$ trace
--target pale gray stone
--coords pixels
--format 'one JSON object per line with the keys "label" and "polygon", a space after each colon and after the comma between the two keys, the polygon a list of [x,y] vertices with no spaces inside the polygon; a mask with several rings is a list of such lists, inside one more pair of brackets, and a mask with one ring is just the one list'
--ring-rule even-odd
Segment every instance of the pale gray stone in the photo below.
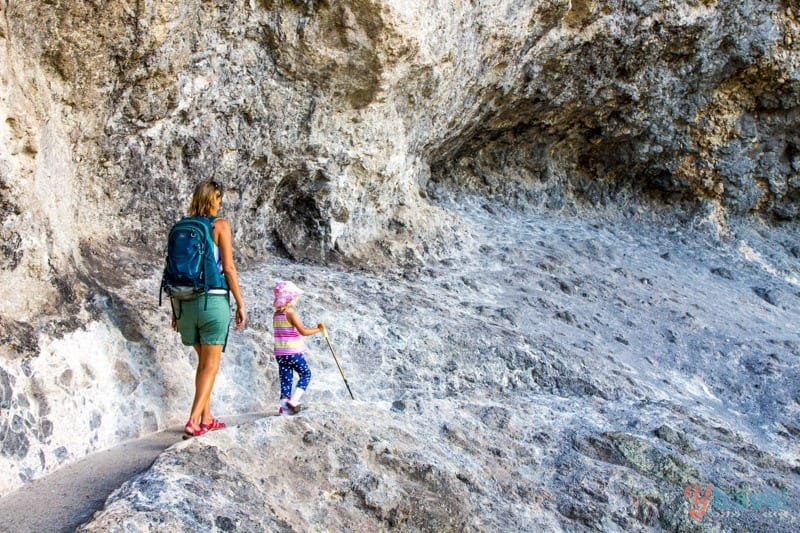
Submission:
{"label": "pale gray stone", "polygon": [[[786,487],[797,508],[797,408],[797,256],[800,138],[797,1],[491,0],[464,2],[238,0],[234,1],[4,2],[0,19],[0,347],[0,495],[86,454],[185,419],[193,390],[194,353],[169,332],[168,310],[156,306],[167,229],[186,210],[192,187],[203,178],[226,185],[222,214],[231,221],[250,322],[244,333],[232,335],[213,398],[219,414],[275,410],[276,378],[271,352],[271,285],[285,277],[308,289],[303,316],[328,321],[358,400],[349,402],[324,344],[310,339],[316,378],[309,411],[292,420],[268,419],[172,449],[151,472],[125,486],[88,528],[241,530],[330,528],[507,530],[692,528],[682,484],[692,481],[767,493],[767,487]],[[796,514],[714,512],[706,517],[723,529],[796,529]],[[268,460],[274,456],[292,460],[298,471],[283,479]]]}

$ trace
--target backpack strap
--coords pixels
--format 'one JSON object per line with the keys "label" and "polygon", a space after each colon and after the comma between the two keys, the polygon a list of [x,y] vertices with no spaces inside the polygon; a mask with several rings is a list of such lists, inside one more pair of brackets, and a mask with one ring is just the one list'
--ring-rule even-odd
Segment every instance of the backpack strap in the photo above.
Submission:
{"label": "backpack strap", "polygon": [[178,300],[178,311],[176,314],[175,307],[175,303],[173,298],[170,298],[171,307],[173,316],[176,320],[179,320],[182,315],[182,302]]}

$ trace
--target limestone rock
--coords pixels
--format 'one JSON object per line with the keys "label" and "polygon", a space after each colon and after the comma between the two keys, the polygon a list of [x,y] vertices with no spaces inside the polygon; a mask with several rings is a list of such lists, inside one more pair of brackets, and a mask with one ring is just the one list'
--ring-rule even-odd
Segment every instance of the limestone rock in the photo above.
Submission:
{"label": "limestone rock", "polygon": [[[336,320],[351,353],[365,353],[372,367],[354,376],[363,379],[384,373],[374,390],[412,390],[385,400],[409,410],[417,403],[477,394],[476,406],[490,401],[479,390],[528,390],[548,397],[585,399],[559,408],[576,414],[597,400],[625,413],[632,402],[670,402],[676,388],[682,391],[653,427],[594,426],[563,442],[595,442],[603,454],[620,454],[602,435],[631,435],[657,464],[686,464],[731,486],[738,480],[698,449],[667,450],[671,440],[641,441],[666,424],[682,433],[693,429],[737,471],[746,462],[746,483],[792,485],[790,464],[773,446],[790,446],[798,393],[784,384],[796,381],[799,338],[783,326],[796,322],[797,221],[800,162],[797,1],[483,1],[457,3],[360,0],[355,2],[251,0],[230,1],[4,2],[0,28],[0,281],[5,289],[0,314],[0,495],[63,464],[136,435],[182,421],[192,386],[193,354],[168,333],[167,309],[155,306],[167,228],[184,210],[197,180],[214,178],[226,186],[223,214],[231,221],[254,327],[235,339],[215,393],[223,409],[266,410],[275,376],[269,353],[269,285],[283,276],[320,287],[325,299],[312,310]],[[543,528],[567,520],[598,528],[608,519],[625,528],[633,519],[649,525],[672,508],[652,492],[664,480],[643,466],[635,489],[613,483],[611,499],[597,487],[609,472],[604,465],[582,479],[566,479],[516,491],[541,504],[547,494],[574,489],[543,514]],[[634,519],[616,506],[614,496],[639,501]],[[381,317],[373,332],[349,317],[353,314]],[[470,428],[441,419],[451,435],[469,435]],[[364,520],[387,520],[388,504]],[[451,486],[460,487],[448,468],[438,471]],[[492,453],[514,457],[516,452],[495,446]],[[449,450],[433,450],[431,458],[452,456]],[[696,402],[711,402],[698,419]],[[220,513],[220,529],[235,520]],[[329,379],[319,391],[337,391]],[[420,322],[434,331],[420,336]],[[496,525],[490,513],[481,526]]]}
{"label": "limestone rock", "polygon": [[[7,149],[5,226],[8,264],[42,268],[38,250],[49,241],[58,270],[69,270],[80,241],[116,236],[129,243],[159,245],[166,225],[185,209],[186,196],[199,178],[216,178],[230,187],[226,209],[249,258],[281,248],[294,257],[362,265],[419,260],[405,248],[422,252],[445,247],[449,217],[425,198],[431,185],[446,183],[499,196],[505,201],[558,209],[576,202],[606,203],[628,190],[674,204],[689,199],[716,202],[731,216],[754,212],[785,218],[797,214],[798,51],[782,37],[798,32],[796,17],[779,2],[610,2],[542,0],[523,5],[503,0],[488,0],[442,11],[435,2],[255,2],[66,3],[57,10],[13,3],[5,9],[5,145]],[[16,210],[42,210],[34,226]],[[51,281],[47,273],[27,276],[41,283]]]}
{"label": "limestone rock", "polygon": [[[459,254],[426,266],[413,277],[401,271],[375,275],[279,261],[247,272],[252,292],[248,340],[268,336],[270,280],[288,274],[307,290],[297,310],[307,321],[324,320],[356,400],[351,401],[324,340],[308,338],[312,383],[304,398],[308,408],[293,417],[266,416],[258,421],[174,446],[145,474],[122,487],[84,527],[86,531],[158,530],[163,527],[249,529],[554,530],[596,529],[655,530],[706,528],[791,531],[799,525],[791,510],[798,504],[797,445],[793,428],[800,339],[781,325],[797,319],[797,309],[770,306],[751,290],[752,279],[761,279],[764,271],[740,256],[737,248],[664,231],[662,226],[632,221],[547,219],[481,203],[456,207],[464,234]],[[221,374],[243,384],[259,352],[236,340],[237,364],[225,361]],[[700,523],[687,514],[692,502],[685,494],[692,486],[715,486],[718,494]],[[268,379],[259,391],[267,415],[276,413],[278,397],[274,363],[261,355]],[[725,507],[723,495],[746,494],[780,499],[788,491],[780,506]],[[236,406],[245,393],[222,386],[216,394]],[[714,275],[709,265],[737,272],[733,280]],[[658,256],[671,249],[669,262]]]}

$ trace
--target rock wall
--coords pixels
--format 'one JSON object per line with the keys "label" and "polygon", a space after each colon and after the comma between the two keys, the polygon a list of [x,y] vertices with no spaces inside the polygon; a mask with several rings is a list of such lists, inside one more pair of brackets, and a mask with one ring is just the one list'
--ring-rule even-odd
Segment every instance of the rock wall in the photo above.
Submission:
{"label": "rock wall", "polygon": [[[233,223],[240,261],[249,266],[270,255],[362,268],[411,267],[443,255],[458,242],[457,219],[431,199],[463,189],[517,205],[559,211],[635,198],[683,212],[701,206],[720,225],[729,217],[752,214],[789,220],[797,217],[800,158],[797,1],[511,1],[235,1],[55,1],[3,2],[0,29],[0,218],[0,281],[7,288],[0,313],[0,399],[4,492],[60,463],[175,420],[175,393],[187,394],[191,355],[175,360],[176,342],[163,339],[164,313],[154,303],[166,226],[185,210],[194,183],[211,177],[227,185],[223,212]],[[258,408],[262,400],[247,392],[266,378],[251,377],[221,390],[245,395],[247,407]],[[256,344],[242,351],[251,361],[259,359]]]}

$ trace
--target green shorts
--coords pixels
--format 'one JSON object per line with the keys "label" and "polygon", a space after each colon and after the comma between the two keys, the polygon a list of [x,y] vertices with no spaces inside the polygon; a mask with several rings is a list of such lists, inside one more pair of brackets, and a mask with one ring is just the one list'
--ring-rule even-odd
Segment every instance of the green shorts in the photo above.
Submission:
{"label": "green shorts", "polygon": [[178,317],[178,327],[183,345],[192,346],[197,344],[214,345],[223,345],[223,351],[226,344],[231,318],[231,310],[228,294],[211,294],[207,296],[202,295],[191,301],[174,301],[174,311]]}

